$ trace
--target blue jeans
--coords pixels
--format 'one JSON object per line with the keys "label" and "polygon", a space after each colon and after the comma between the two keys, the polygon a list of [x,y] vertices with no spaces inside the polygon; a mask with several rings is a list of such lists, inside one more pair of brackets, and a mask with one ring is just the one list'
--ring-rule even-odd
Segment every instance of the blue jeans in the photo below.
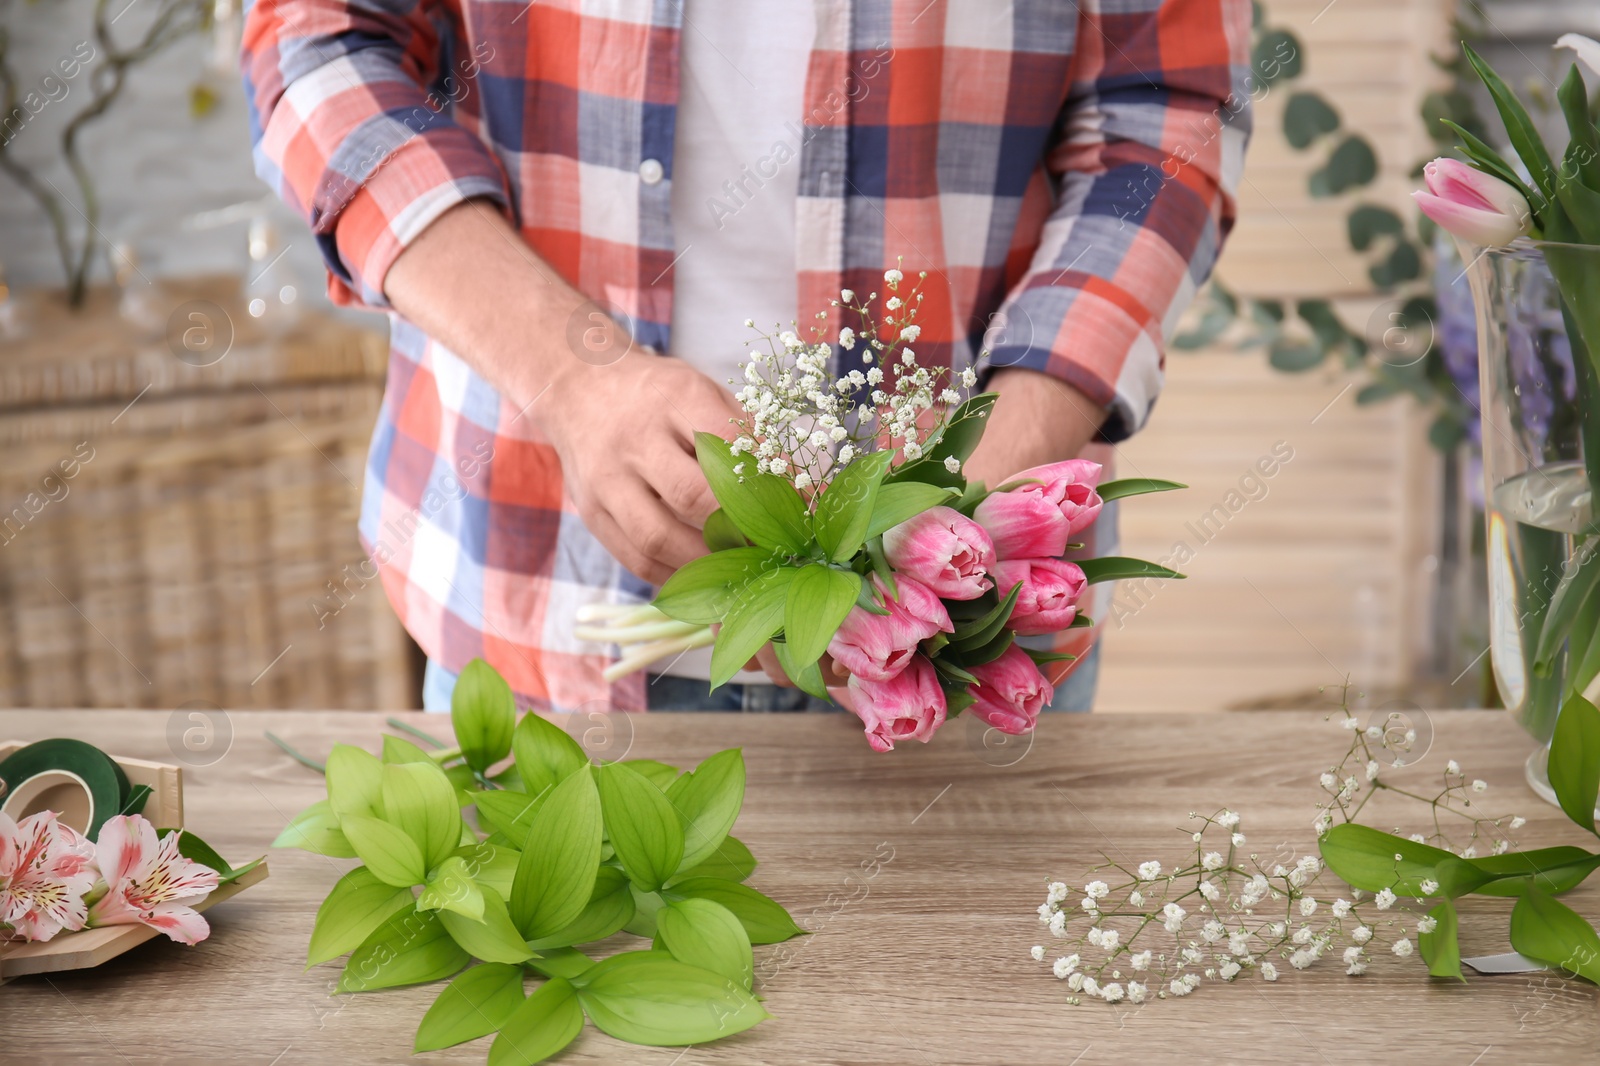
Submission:
{"label": "blue jeans", "polygon": [[[647,686],[647,708],[652,711],[714,711],[758,713],[817,712],[842,710],[830,701],[820,700],[798,689],[768,684],[729,684],[710,692],[706,681],[653,673]],[[1057,688],[1049,711],[1086,712],[1091,711],[1097,685],[1100,650],[1097,642],[1080,666]],[[424,710],[431,712],[449,712],[456,676],[429,659],[426,666],[422,693]]]}

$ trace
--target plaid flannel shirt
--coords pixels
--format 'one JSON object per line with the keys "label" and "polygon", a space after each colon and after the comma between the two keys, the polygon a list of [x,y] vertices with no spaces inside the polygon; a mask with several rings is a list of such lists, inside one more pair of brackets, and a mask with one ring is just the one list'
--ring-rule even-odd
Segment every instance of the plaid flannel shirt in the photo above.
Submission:
{"label": "plaid flannel shirt", "polygon": [[[817,31],[806,78],[796,226],[801,319],[826,306],[843,286],[871,292],[901,257],[907,275],[927,271],[918,356],[954,368],[1026,367],[1069,383],[1107,409],[1106,438],[1120,440],[1143,424],[1162,384],[1163,339],[1210,270],[1231,223],[1248,128],[1250,5],[1246,0],[815,0]],[[665,352],[671,318],[674,249],[669,202],[683,9],[676,0],[255,0],[247,14],[243,59],[258,174],[307,218],[327,262],[332,300],[388,310],[382,287],[390,264],[439,214],[468,197],[496,201],[547,263],[629,327],[637,343]],[[428,655],[453,672],[482,655],[530,705],[567,710],[598,700],[623,709],[644,706],[640,676],[609,686],[599,677],[613,650],[577,642],[570,632],[578,605],[644,599],[652,590],[617,565],[575,516],[550,444],[464,362],[391,310],[392,351],[387,387],[367,466],[360,530],[395,610]]]}

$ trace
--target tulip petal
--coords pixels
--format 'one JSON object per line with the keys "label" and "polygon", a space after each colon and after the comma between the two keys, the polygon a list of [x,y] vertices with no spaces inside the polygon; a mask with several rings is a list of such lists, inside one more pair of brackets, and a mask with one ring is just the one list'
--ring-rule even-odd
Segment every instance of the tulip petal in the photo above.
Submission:
{"label": "tulip petal", "polygon": [[1575,53],[1578,60],[1588,67],[1596,76],[1600,76],[1600,42],[1577,33],[1566,33],[1555,42],[1555,47],[1569,49]]}

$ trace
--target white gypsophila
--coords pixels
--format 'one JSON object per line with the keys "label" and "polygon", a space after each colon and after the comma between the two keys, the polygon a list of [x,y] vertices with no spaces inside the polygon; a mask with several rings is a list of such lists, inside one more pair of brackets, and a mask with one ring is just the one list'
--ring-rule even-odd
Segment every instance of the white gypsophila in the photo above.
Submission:
{"label": "white gypsophila", "polygon": [[1436,880],[1430,879],[1424,879],[1418,886],[1421,892],[1425,896],[1430,896],[1436,893],[1439,889],[1439,884]]}
{"label": "white gypsophila", "polygon": [[1133,907],[1143,907],[1144,899],[1143,893],[1136,888],[1130,892],[1128,901]]}
{"label": "white gypsophila", "polygon": [[1109,1003],[1116,1003],[1124,998],[1124,991],[1121,985],[1115,982],[1110,982],[1101,989],[1101,995],[1104,1000]]}
{"label": "white gypsophila", "polygon": [[1234,832],[1230,838],[1231,842],[1234,847],[1243,847],[1247,841],[1244,833]]}
{"label": "white gypsophila", "polygon": [[1236,977],[1242,968],[1237,961],[1231,960],[1222,965],[1218,970],[1218,974],[1223,980],[1230,981]]}
{"label": "white gypsophila", "polygon": [[1401,938],[1392,945],[1392,950],[1395,955],[1403,958],[1411,955],[1414,949],[1411,940],[1405,938]]}
{"label": "white gypsophila", "polygon": [[1420,934],[1429,934],[1435,931],[1437,927],[1437,920],[1431,916],[1425,915],[1417,921],[1417,932]]}
{"label": "white gypsophila", "polygon": [[1058,938],[1066,935],[1066,927],[1067,915],[1063,912],[1058,911],[1051,916],[1048,923],[1049,931]]}
{"label": "white gypsophila", "polygon": [[1098,900],[1106,897],[1109,893],[1109,887],[1105,881],[1095,880],[1086,884],[1084,889],[1086,896],[1092,899]]}
{"label": "white gypsophila", "polygon": [[1313,915],[1317,909],[1318,901],[1313,897],[1309,896],[1305,896],[1300,899],[1299,904],[1300,914],[1305,917],[1309,917]]}
{"label": "white gypsophila", "polygon": [[1065,901],[1070,891],[1066,883],[1059,881],[1052,881],[1047,886],[1047,903],[1053,904]]}
{"label": "white gypsophila", "polygon": [[1260,967],[1260,972],[1263,979],[1267,981],[1276,981],[1279,975],[1277,968],[1272,962],[1263,962]]}
{"label": "white gypsophila", "polygon": [[1388,888],[1384,888],[1377,893],[1374,898],[1375,904],[1379,910],[1387,910],[1393,905],[1397,898],[1394,892]]}
{"label": "white gypsophila", "polygon": [[1043,960],[1045,953],[1044,945],[1034,945],[1030,950],[1030,955],[1036,962]]}
{"label": "white gypsophila", "polygon": [[1215,871],[1222,868],[1225,863],[1223,856],[1219,852],[1213,851],[1204,854],[1201,861],[1202,870],[1211,871]]}
{"label": "white gypsophila", "polygon": [[1461,771],[1459,763],[1453,759],[1449,759],[1446,765],[1446,773],[1452,776],[1456,776],[1460,775]]}
{"label": "white gypsophila", "polygon": [[1151,881],[1160,876],[1162,867],[1160,862],[1152,860],[1140,864],[1138,868],[1138,874],[1140,878],[1147,881]]}
{"label": "white gypsophila", "polygon": [[1352,904],[1347,900],[1341,898],[1334,901],[1331,907],[1331,912],[1334,918],[1342,919],[1350,913]]}
{"label": "white gypsophila", "polygon": [[1134,953],[1130,955],[1130,965],[1136,971],[1142,972],[1149,969],[1153,955],[1151,950],[1147,949],[1140,952]]}
{"label": "white gypsophila", "polygon": [[1073,972],[1068,976],[1067,983],[1069,990],[1076,992],[1081,990],[1085,975],[1080,972]]}
{"label": "white gypsophila", "polygon": [[1057,979],[1064,980],[1072,974],[1074,965],[1068,957],[1061,957],[1055,961],[1052,968],[1054,975]]}
{"label": "white gypsophila", "polygon": [[1208,878],[1199,882],[1198,889],[1203,897],[1210,902],[1216,902],[1221,896],[1221,891],[1213,881]]}
{"label": "white gypsophila", "polygon": [[1478,793],[1482,793],[1486,791],[1488,787],[1487,783],[1481,779],[1479,780],[1473,780],[1471,787],[1473,792]]}
{"label": "white gypsophila", "polygon": [[1351,939],[1358,945],[1364,944],[1371,940],[1373,935],[1372,930],[1368,927],[1364,925],[1359,925],[1351,934]]}
{"label": "white gypsophila", "polygon": [[960,460],[954,456],[949,456],[944,459],[943,464],[946,470],[953,474],[959,472],[961,467]]}
{"label": "white gypsophila", "polygon": [[1129,981],[1127,988],[1127,996],[1130,1003],[1137,1004],[1141,1004],[1146,1001],[1147,993],[1147,987],[1139,982],[1135,981]]}

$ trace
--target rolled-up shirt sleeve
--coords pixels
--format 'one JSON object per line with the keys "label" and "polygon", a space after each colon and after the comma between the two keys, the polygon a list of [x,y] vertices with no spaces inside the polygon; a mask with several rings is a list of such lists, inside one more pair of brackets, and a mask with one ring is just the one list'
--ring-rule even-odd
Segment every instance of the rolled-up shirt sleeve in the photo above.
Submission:
{"label": "rolled-up shirt sleeve", "polygon": [[1165,341],[1211,269],[1236,216],[1236,198],[1250,126],[1250,2],[1243,0],[1083,0],[1080,13],[1071,85],[1045,164],[1056,198],[1026,272],[1010,291],[989,337],[979,373],[1015,366],[1043,372],[1073,385],[1107,411],[1102,436],[1116,442],[1143,426],[1162,387]]}
{"label": "rolled-up shirt sleeve", "polygon": [[250,112],[256,173],[309,222],[328,268],[330,297],[337,303],[385,308],[383,278],[401,251],[450,206],[470,198],[487,197],[504,207],[510,202],[504,172],[494,153],[477,136],[451,119],[448,106],[425,87],[437,76],[438,38],[422,2],[380,3],[368,0],[255,0],[247,12],[241,60]]}

